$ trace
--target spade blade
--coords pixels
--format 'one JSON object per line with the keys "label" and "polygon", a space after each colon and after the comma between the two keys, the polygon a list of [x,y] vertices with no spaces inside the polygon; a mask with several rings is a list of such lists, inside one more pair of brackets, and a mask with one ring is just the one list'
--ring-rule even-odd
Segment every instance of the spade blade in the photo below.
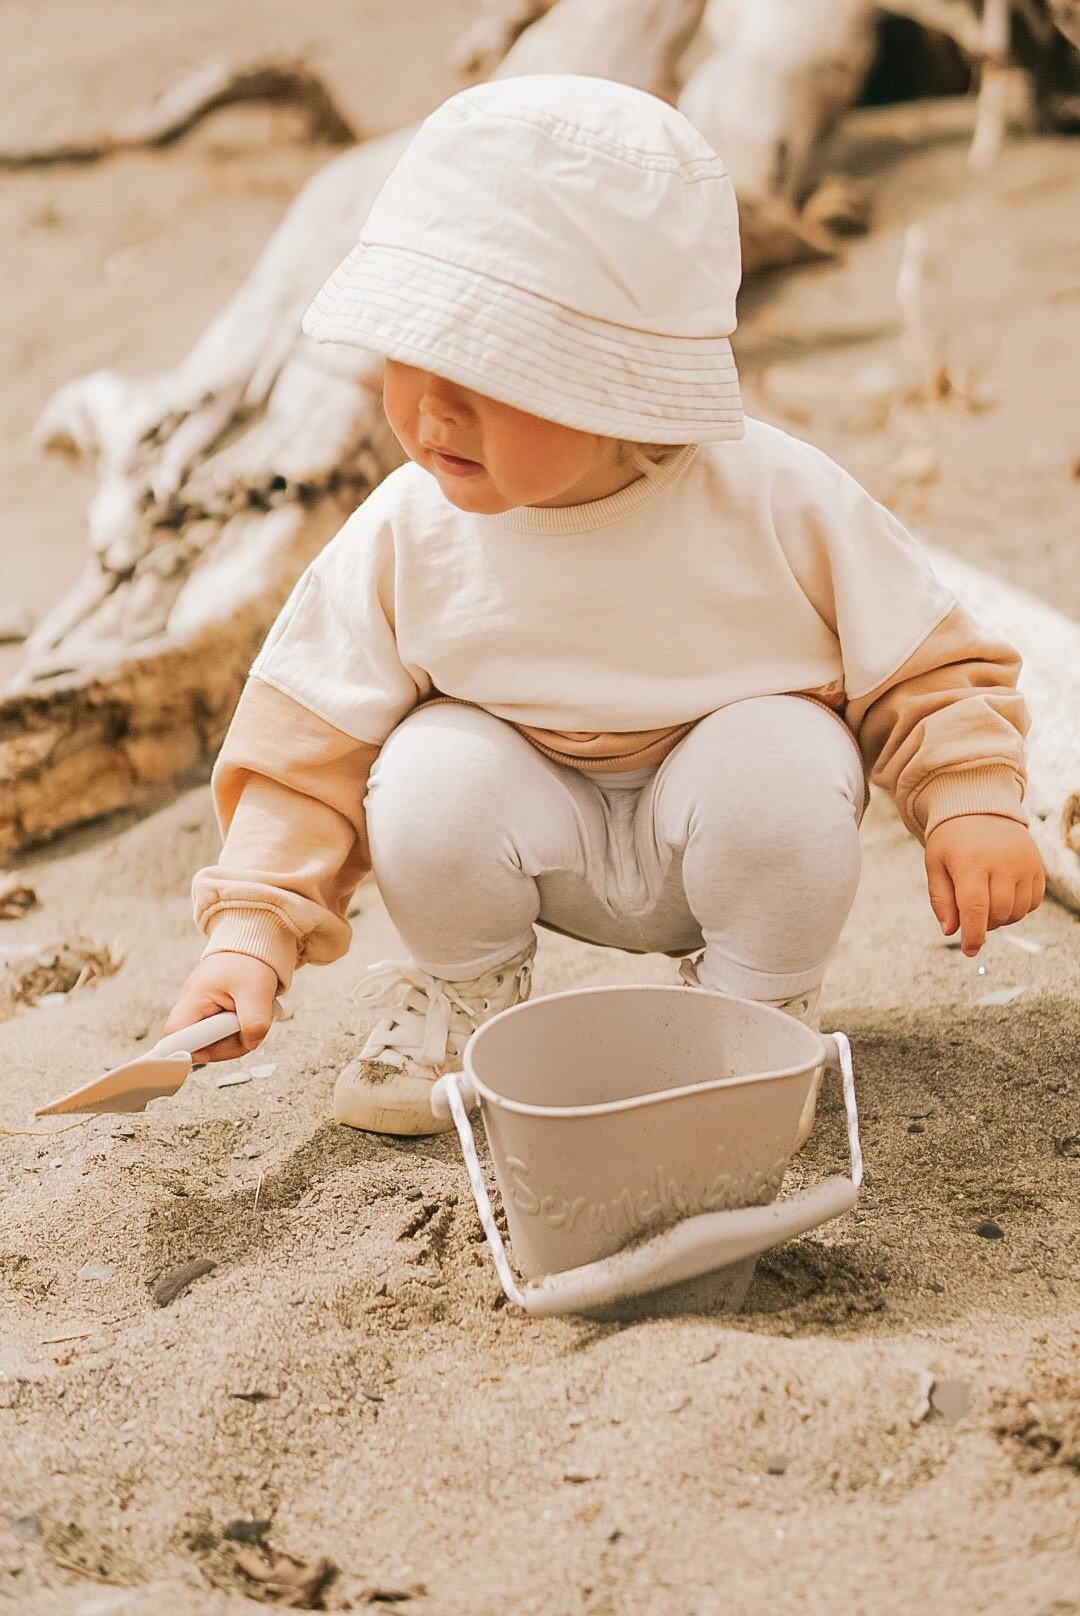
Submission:
{"label": "spade blade", "polygon": [[150,1100],[174,1095],[188,1078],[192,1067],[191,1054],[184,1052],[159,1057],[151,1052],[144,1057],[125,1064],[79,1087],[36,1111],[36,1116],[76,1113],[106,1114],[142,1112]]}

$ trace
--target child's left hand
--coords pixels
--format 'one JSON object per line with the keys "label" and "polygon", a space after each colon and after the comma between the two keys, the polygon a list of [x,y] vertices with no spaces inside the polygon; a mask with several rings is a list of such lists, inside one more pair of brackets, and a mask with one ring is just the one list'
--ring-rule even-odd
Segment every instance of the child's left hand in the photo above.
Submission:
{"label": "child's left hand", "polygon": [[1041,904],[1045,891],[1045,871],[1036,845],[1028,830],[1016,821],[993,814],[967,814],[944,820],[932,831],[925,844],[925,860],[931,906],[946,935],[952,935],[960,925],[963,953],[971,958],[978,953],[989,930],[1018,921]]}

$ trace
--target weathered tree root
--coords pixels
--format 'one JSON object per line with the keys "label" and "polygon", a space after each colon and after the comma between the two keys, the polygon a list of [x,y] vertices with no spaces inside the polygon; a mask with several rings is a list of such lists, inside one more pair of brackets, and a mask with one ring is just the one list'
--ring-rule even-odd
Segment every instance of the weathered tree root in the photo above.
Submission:
{"label": "weathered tree root", "polygon": [[208,114],[224,106],[245,102],[266,102],[297,107],[306,114],[310,139],[343,146],[362,138],[337,105],[326,85],[302,61],[259,57],[244,63],[215,57],[176,78],[147,105],[128,112],[112,126],[86,139],[43,147],[0,150],[0,169],[14,170],[53,165],[91,163],[124,150],[164,146],[180,138]]}

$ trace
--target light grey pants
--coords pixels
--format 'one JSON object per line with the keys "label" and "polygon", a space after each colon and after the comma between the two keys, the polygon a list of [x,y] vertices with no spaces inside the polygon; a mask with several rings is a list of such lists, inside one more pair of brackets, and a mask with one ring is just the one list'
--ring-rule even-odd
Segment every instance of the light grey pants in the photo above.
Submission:
{"label": "light grey pants", "polygon": [[367,815],[374,874],[391,919],[419,967],[445,980],[473,979],[527,946],[536,922],[571,936],[632,952],[686,953],[706,945],[699,976],[703,986],[751,999],[784,998],[820,985],[854,898],[859,875],[863,772],[855,740],[832,714],[797,696],[769,696],[735,702],[701,720],[658,767],[617,775],[588,773],[551,762],[507,723],[477,708],[450,704],[419,708],[392,731],[370,776]]}

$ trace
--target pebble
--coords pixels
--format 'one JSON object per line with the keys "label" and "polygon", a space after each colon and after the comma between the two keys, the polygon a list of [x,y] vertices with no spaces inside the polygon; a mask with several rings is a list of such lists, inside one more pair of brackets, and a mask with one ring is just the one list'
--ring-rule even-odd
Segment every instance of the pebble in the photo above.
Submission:
{"label": "pebble", "polygon": [[261,1149],[256,1145],[250,1143],[239,1148],[234,1154],[234,1159],[257,1159],[261,1154]]}
{"label": "pebble", "polygon": [[362,1396],[369,1401],[378,1403],[384,1401],[384,1393],[375,1387],[368,1385],[361,1385],[359,1389]]}
{"label": "pebble", "polygon": [[226,1074],[218,1078],[216,1086],[220,1089],[245,1084],[251,1080],[252,1072],[241,1070]]}
{"label": "pebble", "polygon": [[277,1069],[277,1062],[270,1062],[253,1066],[250,1070],[251,1077],[257,1079],[263,1079],[268,1078],[274,1074]]}
{"label": "pebble", "polygon": [[16,1515],[5,1513],[5,1519],[17,1536],[25,1541],[34,1541],[42,1538],[42,1529],[40,1519],[37,1514],[31,1513]]}
{"label": "pebble", "polygon": [[985,1239],[997,1240],[1004,1238],[1004,1231],[998,1223],[991,1219],[984,1219],[977,1227],[975,1233]]}
{"label": "pebble", "polygon": [[168,1271],[156,1281],[152,1292],[155,1303],[160,1307],[167,1306],[184,1292],[199,1278],[212,1272],[217,1264],[210,1259],[198,1258],[191,1260]]}
{"label": "pebble", "polygon": [[930,1392],[930,1405],[946,1424],[952,1425],[967,1415],[970,1410],[971,1403],[969,1386],[965,1381],[957,1379],[935,1380]]}
{"label": "pebble", "polygon": [[563,1481],[574,1484],[584,1484],[598,1480],[601,1476],[601,1472],[597,1470],[576,1469],[564,1472]]}
{"label": "pebble", "polygon": [[779,1453],[774,1453],[767,1458],[765,1466],[766,1474],[773,1475],[781,1475],[785,1473],[789,1466],[790,1461],[786,1455]]}
{"label": "pebble", "polygon": [[1027,989],[1023,986],[1012,986],[995,989],[981,996],[975,1000],[976,1007],[996,1007],[1003,1006],[1013,1003],[1026,993]]}
{"label": "pebble", "polygon": [[104,1282],[110,1279],[114,1272],[114,1266],[110,1264],[87,1262],[77,1272],[77,1279],[84,1281]]}
{"label": "pebble", "polygon": [[136,1131],[133,1125],[129,1122],[121,1122],[112,1132],[111,1137],[115,1139],[126,1140],[134,1138]]}

